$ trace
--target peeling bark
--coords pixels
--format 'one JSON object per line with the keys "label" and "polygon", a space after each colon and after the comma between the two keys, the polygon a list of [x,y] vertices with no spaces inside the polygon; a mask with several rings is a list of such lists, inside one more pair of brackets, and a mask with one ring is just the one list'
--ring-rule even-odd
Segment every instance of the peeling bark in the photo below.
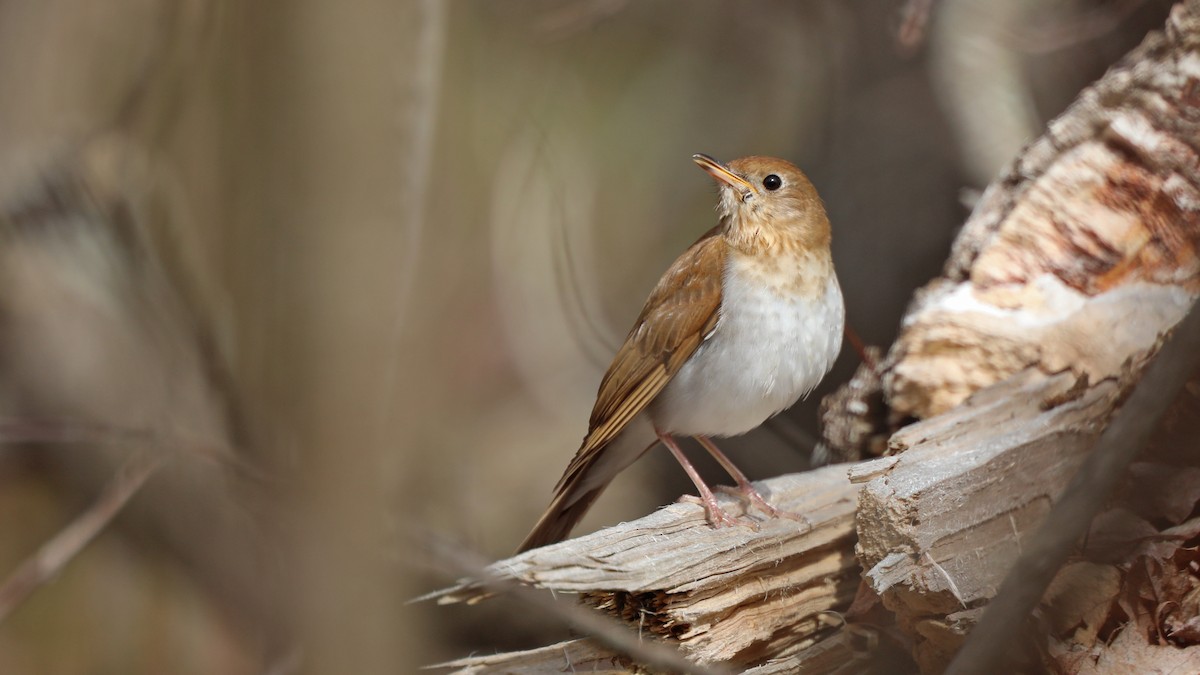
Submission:
{"label": "peeling bark", "polygon": [[895,414],[928,418],[958,405],[973,392],[1034,366],[1049,375],[1068,369],[1095,382],[1117,375],[1130,347],[1141,352],[1151,349],[1162,330],[1178,321],[1200,291],[1200,37],[1192,3],[1177,7],[1164,33],[1153,34],[1051,124],[1046,135],[1031,144],[996,183],[989,187],[955,244],[943,276],[921,290],[885,363],[884,396]]}

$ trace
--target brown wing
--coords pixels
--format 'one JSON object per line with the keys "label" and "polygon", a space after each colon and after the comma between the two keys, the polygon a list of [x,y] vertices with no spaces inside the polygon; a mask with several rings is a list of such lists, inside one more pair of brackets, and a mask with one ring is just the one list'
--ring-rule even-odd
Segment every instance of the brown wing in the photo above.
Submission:
{"label": "brown wing", "polygon": [[596,454],[625,428],[629,422],[647,407],[712,331],[719,317],[726,246],[717,226],[706,233],[677,259],[660,280],[602,380],[590,419],[589,430],[577,454],[559,482],[558,489],[590,465]]}

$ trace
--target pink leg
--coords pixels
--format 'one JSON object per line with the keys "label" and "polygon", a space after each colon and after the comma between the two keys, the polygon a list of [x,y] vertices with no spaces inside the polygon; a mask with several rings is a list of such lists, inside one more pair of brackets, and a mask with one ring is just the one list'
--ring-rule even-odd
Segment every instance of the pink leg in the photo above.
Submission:
{"label": "pink leg", "polygon": [[691,479],[697,488],[709,522],[715,529],[727,525],[747,525],[755,529],[759,528],[756,523],[731,516],[718,505],[712,491],[703,480],[699,474],[683,453],[673,437],[669,434],[655,430],[659,439],[669,450]]}
{"label": "pink leg", "polygon": [[704,436],[695,436],[696,440],[707,450],[737,483],[736,493],[758,508],[772,517],[784,517],[805,522],[808,520],[802,515],[780,510],[767,502],[753,486],[749,480],[719,448],[708,438]]}

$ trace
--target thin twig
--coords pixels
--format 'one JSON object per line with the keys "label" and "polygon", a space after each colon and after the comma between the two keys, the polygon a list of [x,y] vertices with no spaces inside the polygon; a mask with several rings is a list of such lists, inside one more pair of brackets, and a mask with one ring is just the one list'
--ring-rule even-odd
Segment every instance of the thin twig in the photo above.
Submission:
{"label": "thin twig", "polygon": [[1125,20],[1144,4],[1145,0],[1120,0],[1109,5],[1078,12],[1076,16],[1068,20],[1044,22],[1031,22],[1020,31],[1004,36],[1014,47],[1030,54],[1045,54],[1064,49],[1086,42],[1096,40],[1113,32]]}
{"label": "thin twig", "polygon": [[932,12],[933,0],[907,0],[901,11],[901,22],[897,32],[897,43],[905,54],[913,54],[923,43],[927,34],[928,23]]}
{"label": "thin twig", "polygon": [[76,420],[56,419],[12,418],[0,417],[0,444],[63,444],[82,443],[111,445],[116,444],[145,443],[150,441],[150,434],[145,431],[113,427]]}
{"label": "thin twig", "polygon": [[394,286],[396,299],[395,318],[397,334],[402,334],[419,273],[426,216],[429,183],[432,171],[437,127],[448,19],[447,3],[441,0],[423,0],[412,6],[420,23],[412,53],[403,63],[407,87],[403,93],[407,98],[408,109],[405,113],[406,133],[401,177],[397,187],[401,212],[403,216],[404,245],[401,262],[398,268],[399,277]]}
{"label": "thin twig", "polygon": [[535,25],[552,40],[561,40],[594,27],[602,21],[624,10],[629,3],[629,0],[582,0],[577,2],[566,4],[546,13]]}
{"label": "thin twig", "polygon": [[1200,362],[1200,310],[1193,308],[1151,363],[1138,385],[1098,440],[1093,451],[1030,541],[946,673],[950,675],[1008,672],[1007,663],[1027,619],[1053,578],[1110,494],[1132,460],[1147,443],[1162,418]]}
{"label": "thin twig", "polygon": [[862,362],[872,369],[878,369],[878,365],[876,361],[870,354],[865,343],[858,334],[847,321],[844,325],[844,337],[850,344]]}
{"label": "thin twig", "polygon": [[394,291],[395,303],[391,320],[395,346],[388,353],[383,369],[384,391],[378,399],[374,420],[381,435],[395,407],[401,382],[403,339],[411,319],[408,315],[415,295],[421,265],[429,187],[433,165],[448,27],[448,4],[442,0],[422,0],[409,7],[420,27],[416,28],[411,54],[402,59],[404,92],[407,108],[403,114],[404,132],[401,174],[397,189],[403,239],[396,279],[389,285]]}
{"label": "thin twig", "polygon": [[20,566],[0,587],[0,623],[35,590],[57,576],[68,562],[73,558],[109,524],[129,500],[162,465],[162,455],[158,453],[139,453],[127,460],[120,468],[93,505],[46,543]]}

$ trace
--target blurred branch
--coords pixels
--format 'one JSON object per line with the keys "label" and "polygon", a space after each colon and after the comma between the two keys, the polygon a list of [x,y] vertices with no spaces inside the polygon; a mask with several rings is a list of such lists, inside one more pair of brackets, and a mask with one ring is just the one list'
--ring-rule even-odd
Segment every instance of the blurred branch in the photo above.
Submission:
{"label": "blurred branch", "polygon": [[1083,10],[1076,16],[1067,20],[1033,24],[1026,26],[1024,30],[1014,31],[1006,38],[1020,50],[1034,54],[1044,54],[1096,39],[1113,32],[1127,18],[1143,4],[1146,0],[1119,0],[1106,6],[1100,6]]}
{"label": "blurred branch", "polygon": [[0,418],[0,444],[58,444],[87,443],[92,444],[145,443],[150,440],[150,435],[144,431],[114,428],[79,420],[53,420],[10,418]]}
{"label": "blurred branch", "polygon": [[929,42],[930,69],[936,94],[958,140],[960,161],[972,186],[987,185],[1010,158],[1038,132],[1040,125],[1029,76],[1024,67],[1023,56],[1007,39],[1008,35],[1019,31],[1030,22],[1030,16],[1037,2],[992,2],[988,0],[942,0],[938,10],[938,20],[930,25]]}
{"label": "blurred branch", "polygon": [[429,179],[432,175],[433,151],[436,136],[447,26],[448,3],[443,0],[421,0],[415,4],[419,24],[412,54],[402,62],[407,108],[403,116],[407,123],[405,138],[400,146],[405,151],[400,163],[402,169],[398,189],[405,238],[401,264],[397,268],[401,275],[395,291],[398,304],[396,311],[396,335],[403,335],[402,328],[418,275],[425,220]]}
{"label": "blurred branch", "polygon": [[421,0],[405,8],[416,27],[408,30],[415,34],[411,50],[401,62],[401,78],[406,106],[402,118],[405,123],[399,145],[403,155],[399,164],[401,170],[397,191],[403,236],[395,267],[398,277],[392,286],[395,300],[392,332],[395,346],[385,355],[383,395],[379,397],[376,418],[381,429],[395,405],[401,378],[401,355],[405,352],[404,338],[421,265],[430,177],[433,173],[434,145],[436,140],[447,26],[448,1],[443,0]]}
{"label": "blurred branch", "polygon": [[107,132],[113,129],[130,129],[139,119],[148,125],[146,138],[154,138],[177,120],[179,107],[186,104],[184,88],[197,74],[188,69],[203,55],[213,53],[216,45],[203,43],[216,37],[216,16],[219,10],[217,2],[166,2],[155,9],[158,14],[153,30],[149,32],[150,45],[145,59],[137,68],[128,89],[124,93],[112,118],[104,120],[99,132]]}
{"label": "blurred branch", "polygon": [[548,12],[537,21],[537,27],[551,39],[563,39],[594,27],[598,23],[625,9],[629,0],[576,0],[558,8]]}
{"label": "blurred branch", "polygon": [[897,33],[898,43],[903,51],[909,54],[914,53],[924,42],[927,32],[927,28],[932,11],[934,0],[906,0],[901,10],[901,23]]}
{"label": "blurred branch", "polygon": [[[264,574],[275,540],[265,534],[261,517],[266,495],[239,443],[242,417],[223,352],[218,347],[206,290],[216,287],[211,270],[193,265],[193,249],[169,200],[157,188],[170,172],[138,142],[116,135],[99,137],[15,169],[14,183],[0,205],[0,383],[0,441],[42,444],[35,450],[65,489],[90,496],[103,493],[95,508],[14,577],[7,591],[19,595],[53,574],[53,565],[65,563],[123,507],[126,513],[117,526],[178,557],[227,613],[262,634],[264,645],[284,634],[277,591],[286,573]],[[141,486],[151,469],[128,464],[129,445],[171,460],[151,485]],[[126,507],[125,502],[140,488],[144,498]],[[106,487],[103,481],[113,474],[124,477]],[[60,447],[84,444],[86,453]]]}
{"label": "blurred branch", "polygon": [[36,589],[56,577],[67,564],[112,521],[125,505],[163,464],[163,455],[152,452],[140,452],[129,458],[120,468],[94,504],[44,545],[18,568],[0,587],[0,621],[2,621]]}
{"label": "blurred branch", "polygon": [[[613,666],[621,661],[620,655],[605,648],[595,640],[584,638],[565,641],[525,651],[473,656],[433,666],[437,668],[457,668],[456,675],[511,675],[515,673],[574,672],[612,672]],[[899,673],[895,661],[886,662],[878,657],[873,659],[867,656],[874,647],[875,637],[868,631],[851,628],[842,630],[799,653],[773,659],[761,665],[738,671],[744,675],[792,675],[796,673],[834,675],[862,675],[866,673]]]}

